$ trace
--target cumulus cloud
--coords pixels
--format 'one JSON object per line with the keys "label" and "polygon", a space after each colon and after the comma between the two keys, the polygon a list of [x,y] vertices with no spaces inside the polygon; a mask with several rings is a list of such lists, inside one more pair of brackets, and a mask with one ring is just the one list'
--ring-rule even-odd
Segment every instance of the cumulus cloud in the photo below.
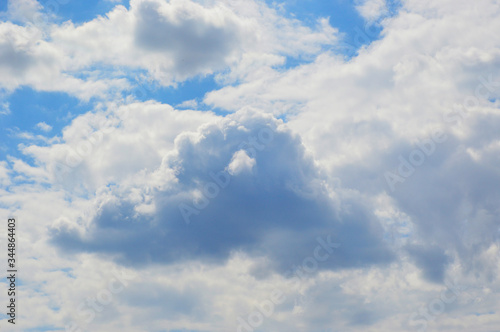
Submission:
{"label": "cumulus cloud", "polygon": [[[168,1],[158,0],[131,0],[129,9],[119,4],[105,15],[79,25],[68,21],[58,25],[53,17],[42,12],[42,6],[35,0],[10,1],[5,15],[8,21],[0,23],[0,44],[1,74],[0,87],[12,91],[21,86],[29,86],[40,91],[64,91],[86,101],[92,98],[110,99],[117,98],[121,92],[132,90],[128,71],[143,71],[153,80],[167,86],[174,85],[191,77],[222,73],[219,79],[235,79],[251,74],[255,66],[262,62],[272,66],[282,65],[286,56],[312,55],[324,46],[333,44],[336,40],[336,31],[324,20],[314,29],[306,27],[300,22],[282,17],[260,1],[232,2],[199,2],[184,0]],[[117,70],[109,71],[102,66],[113,66]]]}
{"label": "cumulus cloud", "polygon": [[[142,170],[151,170],[157,168],[165,154],[172,149],[174,138],[184,131],[193,130],[215,116],[211,112],[177,111],[170,106],[151,101],[144,103],[135,103],[124,105],[110,104],[107,108],[83,115],[73,120],[72,124],[64,129],[59,140],[48,146],[30,145],[23,146],[23,152],[35,158],[44,165],[45,170],[50,174],[51,182],[70,190],[80,187],[89,192],[93,192],[102,186],[111,183],[119,183],[131,179]],[[155,182],[154,178],[148,180]]]}
{"label": "cumulus cloud", "polygon": [[[333,54],[323,54],[314,62],[286,72],[271,71],[252,82],[223,88],[206,95],[205,102],[228,109],[249,105],[259,106],[271,113],[288,115],[288,125],[302,136],[305,145],[313,152],[317,161],[329,170],[329,175],[342,179],[343,185],[374,195],[386,192],[393,198],[397,208],[402,213],[407,214],[420,237],[415,237],[416,244],[436,245],[442,249],[432,251],[436,261],[445,268],[444,250],[451,250],[460,257],[465,265],[473,264],[473,257],[488,249],[498,238],[497,223],[487,216],[496,215],[496,207],[485,207],[487,194],[496,197],[486,182],[495,187],[498,179],[491,155],[496,149],[497,134],[490,128],[497,122],[499,85],[497,71],[498,67],[499,39],[491,33],[497,29],[498,21],[490,19],[498,10],[498,4],[491,1],[482,1],[475,4],[473,11],[466,3],[430,3],[426,6],[411,1],[406,3],[397,16],[383,21],[383,38],[360,50],[359,56],[347,62]],[[417,167],[409,178],[397,183],[396,190],[392,191],[384,175],[387,171],[397,172],[402,160],[426,152],[423,163]],[[464,235],[458,231],[465,219],[470,227],[477,227],[473,235],[465,236],[471,247],[463,248]],[[455,20],[462,22],[477,22],[473,29],[467,24],[455,25]],[[442,133],[443,140],[432,140],[438,128]],[[439,267],[432,280],[443,279]],[[450,40],[450,33],[462,37]],[[426,265],[418,263],[425,271]]]}
{"label": "cumulus cloud", "polygon": [[59,49],[51,43],[46,41],[42,30],[33,25],[20,26],[9,22],[0,22],[0,88],[10,92],[21,86],[28,86],[40,91],[60,91],[75,95],[83,100],[87,101],[93,97],[104,97],[112,88],[122,90],[129,87],[128,83],[123,79],[108,78],[100,81],[91,78],[86,80],[68,75],[66,71],[70,65],[68,57]]}
{"label": "cumulus cloud", "polygon": [[[194,260],[204,259],[225,262],[233,252],[241,251],[254,256],[263,255],[272,259],[279,270],[292,266],[315,242],[318,235],[328,233],[343,243],[339,253],[323,268],[353,267],[389,263],[395,257],[380,239],[382,229],[367,207],[353,198],[346,198],[347,203],[333,201],[327,189],[321,185],[322,179],[312,160],[307,156],[299,138],[295,136],[276,120],[250,111],[241,111],[227,118],[203,125],[195,132],[177,136],[174,150],[165,155],[160,167],[152,172],[152,176],[160,181],[153,187],[137,187],[139,191],[153,196],[154,211],[147,213],[137,211],[139,203],[128,198],[107,194],[99,199],[99,207],[89,227],[80,235],[76,229],[53,229],[53,241],[66,250],[87,250],[119,255],[120,261],[130,264],[143,264],[146,256],[148,261],[170,263],[185,259]],[[139,249],[135,243],[145,236],[151,239]],[[290,252],[290,240],[296,245]],[[251,167],[254,172],[244,172]]]}
{"label": "cumulus cloud", "polygon": [[[0,209],[4,214],[19,215],[25,223],[26,249],[27,288],[41,288],[26,296],[26,307],[34,312],[32,326],[51,323],[60,326],[85,319],[77,309],[89,294],[98,294],[114,269],[141,270],[141,281],[124,290],[100,317],[84,326],[90,330],[125,331],[173,329],[233,331],[278,288],[287,298],[258,328],[273,331],[338,329],[344,331],[395,331],[417,329],[467,331],[493,331],[498,325],[500,278],[499,220],[499,101],[499,1],[404,1],[398,14],[380,21],[386,10],[385,1],[359,1],[357,8],[366,21],[379,21],[383,29],[379,40],[363,47],[349,60],[323,46],[336,43],[336,30],[321,18],[312,29],[297,20],[283,17],[260,1],[180,1],[134,0],[128,8],[119,5],[106,15],[78,25],[71,22],[53,26],[48,39],[38,30],[6,21],[0,24],[1,87],[12,90],[21,85],[91,97],[112,83],[75,77],[82,69],[127,68],[143,71],[166,86],[195,76],[215,73],[218,89],[181,104],[179,108],[198,108],[200,101],[228,114],[176,109],[156,101],[99,104],[93,111],[78,116],[51,140],[32,140],[18,147],[30,160],[11,157],[0,163]],[[330,256],[307,274],[304,262],[310,262],[321,240]],[[307,63],[288,69],[282,66],[287,56],[307,59]],[[128,81],[114,81],[118,89],[127,89]],[[120,317],[137,315],[125,326]],[[52,309],[47,303],[58,303],[61,309]]]}
{"label": "cumulus cloud", "polygon": [[231,11],[223,7],[205,8],[193,2],[183,2],[175,1],[171,3],[146,1],[137,3],[137,8],[135,12],[136,24],[134,34],[134,43],[147,52],[162,54],[172,62],[171,67],[182,76],[204,73],[221,68],[232,54],[242,46],[244,34],[244,26]]}
{"label": "cumulus cloud", "polygon": [[90,66],[97,63],[102,63],[147,69],[154,77],[167,85],[176,79],[182,79],[199,74],[207,74],[226,65],[229,57],[237,51],[243,41],[244,33],[244,22],[240,22],[232,12],[222,6],[206,7],[190,1],[177,1],[169,2],[152,0],[144,1],[131,1],[130,10],[118,5],[105,17],[99,18],[79,26],[68,24],[62,26],[53,32],[54,43],[67,52],[79,66]]}
{"label": "cumulus cloud", "polygon": [[243,150],[238,150],[240,151],[235,152],[230,163],[227,168],[230,175],[237,175],[238,173],[245,172],[251,172],[251,171],[255,164],[255,159],[252,158],[248,156],[247,152]]}
{"label": "cumulus cloud", "polygon": [[106,15],[79,26],[68,23],[54,29],[52,33],[53,43],[72,59],[73,68],[83,68],[98,64],[118,65],[130,68],[146,70],[152,78],[164,85],[171,85],[197,75],[205,75],[229,68],[237,75],[247,75],[251,69],[239,60],[243,57],[256,61],[263,61],[275,57],[272,65],[283,64],[283,56],[289,55],[298,56],[301,52],[311,54],[323,45],[335,43],[335,30],[326,23],[321,25],[315,30],[304,27],[300,22],[285,19],[262,3],[253,1],[243,2],[197,2],[182,0],[168,2],[157,0],[135,0],[130,2],[130,10],[119,5]]}

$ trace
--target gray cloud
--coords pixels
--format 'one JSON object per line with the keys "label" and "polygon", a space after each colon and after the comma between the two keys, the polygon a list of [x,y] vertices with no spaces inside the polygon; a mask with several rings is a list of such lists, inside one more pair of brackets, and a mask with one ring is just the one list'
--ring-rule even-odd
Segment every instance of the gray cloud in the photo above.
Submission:
{"label": "gray cloud", "polygon": [[138,3],[137,12],[137,22],[135,30],[135,41],[138,46],[149,51],[164,53],[171,55],[176,69],[181,75],[192,75],[208,68],[219,67],[225,65],[225,59],[240,45],[240,28],[236,21],[232,22],[228,17],[220,18],[224,20],[224,24],[219,24],[202,13],[194,10],[190,12],[186,9],[177,8],[167,15],[162,12],[160,4],[154,1]]}
{"label": "gray cloud", "polygon": [[13,43],[13,41],[6,40],[0,44],[0,62],[2,71],[6,71],[11,75],[23,75],[28,68],[33,64],[34,58],[30,56],[27,52],[16,47]]}
{"label": "gray cloud", "polygon": [[[394,259],[394,255],[382,241],[382,229],[368,208],[360,202],[358,197],[345,197],[339,206],[328,195],[328,191],[321,185],[322,175],[305,151],[299,138],[286,130],[278,129],[279,122],[268,117],[249,113],[240,121],[226,121],[222,128],[215,125],[207,126],[201,129],[199,142],[182,135],[176,141],[177,153],[166,159],[162,167],[176,170],[177,183],[169,191],[157,191],[155,195],[156,212],[152,217],[135,212],[135,205],[124,198],[118,202],[103,204],[90,228],[84,236],[68,230],[52,230],[53,241],[65,250],[100,252],[118,255],[122,263],[138,265],[150,262],[169,263],[185,260],[202,259],[206,262],[223,262],[235,251],[242,251],[255,256],[267,256],[273,263],[274,268],[283,272],[310,256],[317,245],[317,237],[331,234],[336,242],[342,243],[329,260],[320,264],[320,268],[337,269],[389,263]],[[224,170],[231,161],[233,154],[242,148],[242,142],[248,142],[250,137],[258,137],[264,127],[274,137],[266,145],[259,143],[260,151],[248,149],[249,156],[255,158],[256,164],[251,173],[242,173],[231,176],[229,184],[210,200],[208,205],[191,216],[191,223],[187,225],[179,210],[179,203],[194,206],[189,193],[213,181],[210,172],[215,174]]]}
{"label": "gray cloud", "polygon": [[441,283],[444,281],[445,271],[447,266],[450,262],[450,258],[444,253],[444,250],[436,246],[428,247],[411,245],[406,248],[410,255],[414,260],[416,264],[423,272],[423,276],[428,280],[432,282]]}
{"label": "gray cloud", "polygon": [[[395,184],[395,190],[391,191],[384,177],[386,170],[398,174],[398,168],[402,163],[400,157],[407,161],[414,150],[421,150],[418,145],[402,140],[393,142],[390,149],[366,155],[366,163],[340,167],[334,170],[334,176],[341,178],[344,185],[374,195],[381,192],[385,192],[392,197],[398,209],[410,217],[416,231],[410,239],[415,246],[408,249],[412,258],[427,280],[434,282],[442,282],[452,257],[457,256],[468,271],[477,268],[477,258],[493,244],[498,243],[499,235],[498,209],[500,178],[496,164],[498,160],[498,147],[493,143],[500,139],[497,128],[500,124],[499,115],[487,114],[472,114],[460,124],[471,134],[464,137],[458,137],[452,132],[458,123],[443,123],[442,127],[446,130],[447,139],[442,143],[436,143],[434,152],[427,156],[422,164],[414,167],[413,173],[404,179],[404,182]],[[487,270],[495,267],[484,267],[480,269],[488,274]],[[389,132],[376,134],[384,138]],[[425,140],[429,137],[420,137],[419,141]]]}

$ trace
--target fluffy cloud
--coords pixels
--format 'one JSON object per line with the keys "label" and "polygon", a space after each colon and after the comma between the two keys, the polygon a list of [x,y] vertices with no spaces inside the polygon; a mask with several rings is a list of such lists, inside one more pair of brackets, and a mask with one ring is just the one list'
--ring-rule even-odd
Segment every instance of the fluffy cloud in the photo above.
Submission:
{"label": "fluffy cloud", "polygon": [[[57,25],[53,17],[40,11],[42,6],[36,1],[10,1],[8,11],[4,14],[10,21],[0,23],[0,59],[2,59],[0,87],[10,91],[24,85],[43,91],[64,91],[87,101],[93,97],[109,99],[114,98],[121,92],[130,90],[130,74],[146,72],[149,77],[163,85],[173,85],[195,76],[211,74],[229,69],[232,75],[223,75],[225,80],[248,75],[261,63],[274,66],[283,64],[286,56],[301,56],[314,54],[324,46],[336,42],[335,30],[324,21],[314,29],[306,27],[299,21],[284,18],[261,2],[197,2],[185,0],[166,1],[160,0],[135,0],[130,2],[130,10],[119,4],[106,15],[77,26],[70,21]],[[105,66],[116,67],[113,71],[105,70]],[[29,23],[22,26],[11,22]]]}
{"label": "fluffy cloud", "polygon": [[[497,208],[487,202],[498,195],[492,189],[499,184],[498,169],[492,159],[497,147],[498,135],[492,128],[498,120],[498,96],[500,92],[498,65],[500,40],[492,32],[498,29],[498,20],[492,19],[499,11],[498,3],[491,1],[479,1],[472,8],[465,3],[431,2],[424,4],[410,1],[405,3],[398,16],[383,21],[383,38],[360,50],[359,55],[348,62],[334,54],[324,53],[316,61],[285,72],[271,71],[255,80],[213,91],[206,95],[205,102],[228,109],[249,105],[260,106],[269,112],[287,116],[289,126],[300,135],[318,163],[327,169],[327,174],[342,180],[342,185],[377,198],[382,192],[391,195],[397,211],[408,216],[415,228],[410,256],[429,280],[441,281],[453,257],[457,257],[464,266],[472,266],[476,258],[498,241]],[[417,166],[411,166],[393,189],[384,174],[398,174],[398,166],[404,174],[404,160],[409,163],[410,157]],[[472,231],[463,234],[464,227]],[[476,22],[473,27],[467,22]]]}
{"label": "fluffy cloud", "polygon": [[55,30],[52,35],[55,43],[73,58],[76,64],[82,67],[98,64],[112,64],[147,70],[157,79],[169,85],[175,79],[182,80],[191,76],[210,73],[217,69],[222,69],[250,35],[245,27],[245,21],[241,21],[228,9],[220,5],[209,8],[190,1],[174,1],[170,2],[150,0],[146,1],[132,1],[129,10],[122,6],[118,6],[105,16],[79,26],[67,24]]}
{"label": "fluffy cloud", "polygon": [[[4,22],[1,55],[15,66],[0,65],[4,88],[12,89],[25,83],[37,87],[36,73],[45,71],[68,74],[87,68],[127,67],[145,71],[165,85],[194,76],[215,73],[222,87],[205,95],[204,103],[231,112],[227,116],[192,110],[181,111],[155,101],[100,104],[91,112],[76,117],[60,134],[39,144],[32,143],[19,146],[30,162],[13,157],[0,163],[1,213],[20,216],[26,256],[26,308],[32,312],[30,327],[52,324],[58,328],[75,322],[84,330],[129,331],[175,329],[233,331],[279,289],[286,298],[256,329],[278,331],[300,330],[385,331],[415,330],[494,331],[498,325],[499,261],[499,109],[500,80],[498,75],[500,48],[499,1],[404,1],[398,15],[381,20],[382,36],[349,60],[321,46],[336,43],[335,30],[322,19],[314,29],[280,15],[260,1],[151,1],[132,1],[129,9],[118,5],[108,15],[77,26],[70,22],[52,28],[49,42],[35,29]],[[114,270],[141,271],[141,281],[133,281],[89,322],[78,306],[105,290]],[[357,8],[367,21],[378,19],[383,11],[383,1],[362,1]],[[278,68],[288,55],[312,61],[291,69]],[[315,250],[321,241],[331,241],[326,261],[314,261]],[[49,89],[65,91],[82,91],[62,83]],[[200,107],[193,100],[181,107]]]}
{"label": "fluffy cloud", "polygon": [[235,175],[242,172],[247,172],[252,170],[256,163],[254,159],[248,156],[247,152],[243,150],[238,150],[240,151],[235,152],[231,161],[227,168],[228,173],[231,175]]}
{"label": "fluffy cloud", "polygon": [[94,192],[97,188],[110,183],[118,183],[131,180],[142,170],[151,170],[156,169],[166,153],[172,149],[175,137],[184,131],[193,130],[203,123],[215,117],[211,112],[177,111],[170,106],[151,101],[144,103],[134,103],[122,105],[112,103],[104,107],[76,118],[71,125],[64,129],[61,137],[57,137],[50,146],[29,145],[23,146],[23,152],[31,156],[44,165],[45,171],[49,174],[50,182],[69,190],[75,190],[79,188],[88,192]]}
{"label": "fluffy cloud", "polygon": [[24,23],[32,22],[41,15],[42,5],[36,0],[8,0],[6,16],[10,19]]}
{"label": "fluffy cloud", "polygon": [[358,0],[357,3],[356,9],[359,11],[360,15],[368,21],[372,21],[376,20],[388,12],[386,0]]}
{"label": "fluffy cloud", "polygon": [[109,90],[114,88],[125,89],[129,87],[124,79],[106,79],[99,81],[92,79],[84,80],[64,73],[70,65],[68,57],[59,49],[44,39],[42,30],[33,25],[21,26],[8,22],[0,22],[0,88],[10,92],[21,86],[28,86],[41,91],[62,91],[77,96],[83,100],[88,100],[93,97],[104,97]]}
{"label": "fluffy cloud", "polygon": [[[175,147],[164,155],[161,166],[138,177],[158,179],[153,183],[145,184],[137,183],[129,189],[121,182],[119,191],[124,195],[117,196],[106,189],[97,199],[96,215],[83,232],[76,225],[72,228],[54,229],[54,241],[66,250],[88,250],[120,255],[120,261],[135,265],[144,263],[144,257],[148,257],[148,261],[172,263],[181,259],[226,261],[232,252],[242,251],[253,256],[264,256],[273,260],[273,265],[282,271],[303,259],[297,254],[313,246],[319,234],[330,233],[336,239],[343,239],[342,248],[324,268],[337,268],[389,263],[395,257],[380,239],[383,231],[368,206],[356,201],[356,195],[348,194],[344,203],[338,193],[330,192],[314,163],[307,155],[299,139],[278,121],[251,111],[243,110],[228,117],[204,124],[195,132],[184,132],[175,139]],[[153,208],[144,213],[144,200],[148,195]],[[148,245],[134,245],[143,238],[149,238]],[[295,250],[290,253],[289,242],[295,242]],[[128,156],[137,155],[136,151],[129,151]]]}

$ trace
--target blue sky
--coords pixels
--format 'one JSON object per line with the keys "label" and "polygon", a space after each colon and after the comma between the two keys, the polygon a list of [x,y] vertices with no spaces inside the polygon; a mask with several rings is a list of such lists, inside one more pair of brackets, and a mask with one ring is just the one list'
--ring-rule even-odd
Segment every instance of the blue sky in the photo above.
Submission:
{"label": "blue sky", "polygon": [[[499,1],[289,0],[122,0],[65,1],[7,0],[0,5],[0,216],[19,219],[20,292],[19,331],[355,331],[497,331],[500,285],[499,158],[500,146]],[[2,315],[0,329],[10,328]],[[0,292],[0,302],[8,300],[5,292]]]}
{"label": "blue sky", "polygon": [[[29,158],[18,151],[18,145],[24,141],[15,136],[18,132],[32,132],[36,134],[44,134],[40,129],[36,130],[36,125],[42,121],[52,126],[51,135],[60,135],[63,128],[69,124],[73,118],[90,110],[94,101],[81,101],[64,93],[56,92],[41,92],[26,85],[10,93],[6,93],[3,100],[9,104],[12,113],[2,119],[1,126],[2,155],[4,159],[9,155],[31,162]],[[282,3],[268,2],[270,6],[282,6],[286,16],[300,20],[307,26],[315,26],[318,18],[328,17],[331,25],[339,30],[342,39],[357,48],[379,38],[372,33],[381,29],[377,22],[373,23],[374,28],[369,34],[364,33],[365,21],[356,9],[353,1],[337,0],[329,2],[308,0],[310,1],[291,1]],[[174,86],[166,87],[138,79],[138,73],[125,76],[135,85],[132,91],[125,91],[125,95],[131,94],[142,101],[152,99],[173,105],[177,105],[189,100],[201,101],[206,93],[219,87],[214,78],[214,74],[197,76]],[[56,15],[55,22],[63,22],[70,21],[78,25],[94,19],[99,16],[105,15],[116,5],[109,1],[89,1],[85,2],[68,0],[55,5],[51,3],[42,11]],[[283,65],[285,70],[310,61],[304,59],[289,56]],[[350,57],[352,54],[351,49],[341,49],[336,52],[343,52]],[[7,3],[3,4],[2,12],[7,10]],[[127,1],[122,5],[129,6]],[[220,112],[216,107],[213,111]]]}
{"label": "blue sky", "polygon": [[[53,128],[49,134],[59,136],[63,128],[69,124],[75,117],[92,109],[92,105],[95,100],[89,101],[81,101],[64,93],[56,92],[41,92],[26,85],[10,93],[6,93],[3,100],[9,104],[11,113],[3,118],[1,124],[2,159],[9,155],[20,159],[32,164],[32,159],[18,151],[18,145],[25,142],[16,135],[21,132],[30,132],[34,134],[45,134],[35,126],[41,122],[45,122]],[[369,34],[364,33],[365,21],[356,9],[353,1],[337,0],[329,2],[308,0],[310,1],[292,1],[280,3],[268,1],[269,6],[282,6],[286,16],[300,20],[307,26],[315,26],[318,18],[328,17],[331,25],[339,30],[342,39],[356,48],[356,49],[379,37],[372,32],[381,30],[377,22],[373,23],[374,28]],[[152,99],[173,105],[177,105],[189,100],[201,101],[206,93],[221,87],[215,80],[214,74],[198,76],[179,83],[174,86],[164,87],[160,85],[138,79],[138,74],[133,72],[126,76],[134,85],[133,91],[126,91],[124,95],[132,94],[141,101]],[[70,1],[50,3],[43,11],[55,15],[55,22],[63,22],[70,21],[78,25],[94,19],[99,16],[105,15],[116,5],[109,1],[89,1],[85,2],[68,0]],[[288,56],[284,64],[283,70],[311,61],[304,59]],[[336,52],[344,52],[349,58],[353,55],[351,49],[341,49]],[[7,3],[3,4],[2,12],[7,10]],[[217,108],[213,108],[214,112],[221,112]],[[201,109],[210,110],[208,106]],[[129,6],[127,1],[122,5]]]}
{"label": "blue sky", "polygon": [[58,20],[62,21],[66,21],[70,20],[76,24],[81,24],[94,19],[100,15],[104,15],[116,5],[110,1],[105,1],[93,0],[84,2],[71,0],[64,1],[56,1],[57,6],[45,6],[46,10],[53,13],[58,16]]}

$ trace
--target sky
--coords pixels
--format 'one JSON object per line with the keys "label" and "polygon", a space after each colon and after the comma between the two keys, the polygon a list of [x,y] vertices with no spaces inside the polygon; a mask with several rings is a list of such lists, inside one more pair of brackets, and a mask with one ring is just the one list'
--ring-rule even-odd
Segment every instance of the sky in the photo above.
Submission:
{"label": "sky", "polygon": [[500,325],[500,129],[500,0],[280,0],[0,0],[0,216],[5,222],[1,234],[0,303],[9,304],[7,273],[7,219],[16,218],[17,268],[16,324],[9,323],[6,309],[0,312],[0,331],[241,332],[305,331],[310,332],[409,331],[497,332]]}

